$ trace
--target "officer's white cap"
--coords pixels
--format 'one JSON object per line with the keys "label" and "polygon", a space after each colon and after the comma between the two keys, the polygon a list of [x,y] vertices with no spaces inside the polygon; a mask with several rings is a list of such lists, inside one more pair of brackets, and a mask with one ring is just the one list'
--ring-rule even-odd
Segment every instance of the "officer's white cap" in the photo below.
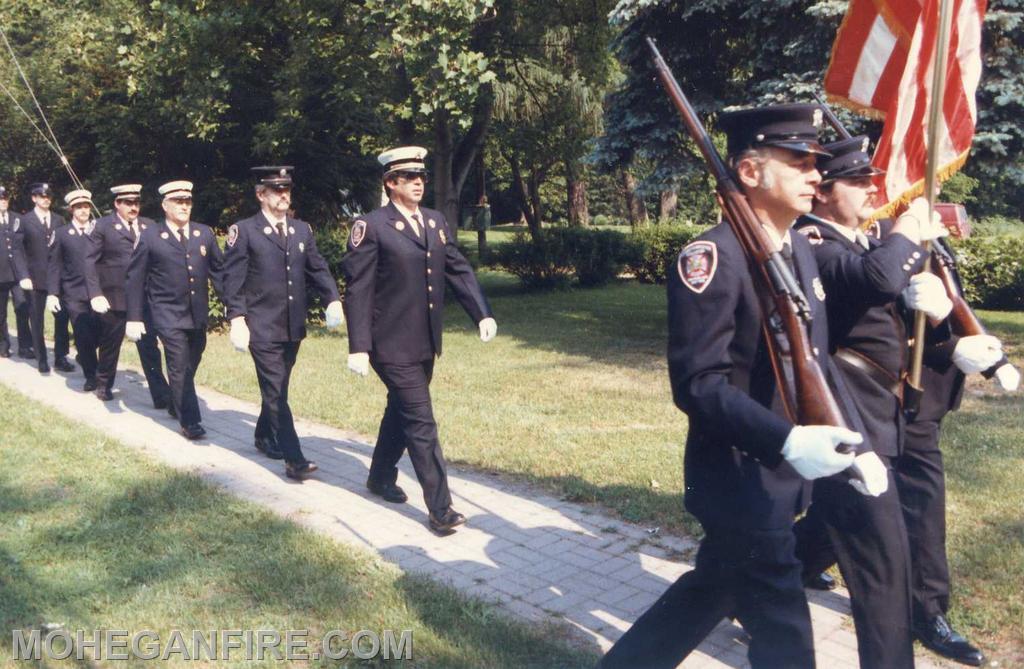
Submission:
{"label": "officer's white cap", "polygon": [[180,180],[168,182],[158,188],[158,192],[163,195],[165,199],[191,197],[192,195],[193,183],[189,181]]}
{"label": "officer's white cap", "polygon": [[68,207],[71,207],[77,204],[84,202],[91,204],[92,202],[91,197],[92,195],[90,191],[82,189],[78,189],[70,192],[65,195],[65,202]]}
{"label": "officer's white cap", "polygon": [[111,193],[115,196],[115,200],[122,198],[136,198],[141,197],[142,184],[122,184],[110,188]]}
{"label": "officer's white cap", "polygon": [[394,172],[400,171],[419,172],[427,172],[424,160],[427,154],[427,149],[416,146],[406,146],[388,149],[379,155],[377,159],[385,168],[384,178]]}

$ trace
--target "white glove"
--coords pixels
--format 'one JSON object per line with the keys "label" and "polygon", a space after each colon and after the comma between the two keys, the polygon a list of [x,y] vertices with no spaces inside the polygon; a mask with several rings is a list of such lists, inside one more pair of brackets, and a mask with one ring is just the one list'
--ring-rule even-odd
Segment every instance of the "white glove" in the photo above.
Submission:
{"label": "white glove", "polygon": [[912,277],[909,286],[903,291],[902,296],[908,308],[924,312],[932,321],[942,321],[951,312],[953,305],[946,292],[946,288],[938,277],[928,272],[923,272]]}
{"label": "white glove", "polygon": [[33,281],[29,278],[24,278],[19,283],[19,287],[26,291],[33,290]]}
{"label": "white glove", "polygon": [[495,319],[488,317],[490,318],[485,318],[479,322],[479,335],[482,342],[488,342],[496,336],[497,330],[497,325]]}
{"label": "white glove", "polygon": [[45,309],[55,314],[61,311],[61,307],[59,297],[55,295],[48,295],[46,299],[45,305]]}
{"label": "white glove", "polygon": [[926,198],[918,197],[913,200],[905,211],[898,219],[898,223],[906,221],[916,223],[919,242],[932,241],[938,238],[948,236],[949,230],[942,224],[940,215],[934,209],[929,220],[928,213],[928,203]]}
{"label": "white glove", "polygon": [[1021,377],[1020,373],[1011,363],[1005,363],[996,370],[995,376],[1002,390],[1009,392],[1013,392],[1017,390],[1019,386]]}
{"label": "white glove", "polygon": [[341,301],[336,300],[328,304],[325,310],[325,314],[326,326],[329,328],[336,328],[344,323],[344,315]]}
{"label": "white glove", "polygon": [[103,294],[90,299],[90,304],[93,311],[100,314],[104,314],[110,310],[110,304]]}
{"label": "white glove", "polygon": [[348,356],[347,365],[349,370],[354,373],[363,377],[368,376],[369,370],[369,360],[368,353],[362,352],[364,353],[350,353]]}
{"label": "white glove", "polygon": [[250,337],[250,332],[244,316],[239,316],[231,319],[230,324],[230,341],[236,350],[243,352],[248,349]]}
{"label": "white glove", "polygon": [[841,444],[857,445],[863,442],[862,435],[845,428],[821,425],[799,426],[793,427],[787,438],[782,450],[782,455],[803,478],[810,480],[833,475],[846,469],[853,464],[855,457],[853,453],[842,454],[836,451],[836,447]]}
{"label": "white glove", "polygon": [[974,335],[963,337],[958,341],[953,353],[952,359],[955,365],[965,374],[977,373],[987,370],[997,363],[1002,357],[1002,344],[996,337],[989,335]]}
{"label": "white glove", "polygon": [[874,452],[866,452],[855,457],[853,468],[857,474],[858,478],[851,478],[849,482],[855,489],[863,495],[877,497],[885,493],[888,488],[888,477],[887,470],[884,464]]}
{"label": "white glove", "polygon": [[146,332],[146,330],[143,322],[135,321],[129,321],[126,323],[125,334],[129,341],[138,342]]}

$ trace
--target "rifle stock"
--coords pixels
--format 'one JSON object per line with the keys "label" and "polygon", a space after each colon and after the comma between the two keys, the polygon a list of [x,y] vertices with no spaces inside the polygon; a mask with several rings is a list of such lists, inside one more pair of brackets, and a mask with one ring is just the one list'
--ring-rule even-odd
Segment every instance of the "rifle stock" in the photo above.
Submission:
{"label": "rifle stock", "polygon": [[[716,183],[726,219],[744,251],[766,319],[764,329],[773,369],[787,415],[795,424],[847,426],[810,345],[806,325],[811,319],[810,306],[799,285],[731,175],[709,136],[652,39],[648,37],[647,42],[660,80],[682,119],[690,136],[701,152]],[[847,445],[841,445],[837,450],[847,452],[853,450]]]}

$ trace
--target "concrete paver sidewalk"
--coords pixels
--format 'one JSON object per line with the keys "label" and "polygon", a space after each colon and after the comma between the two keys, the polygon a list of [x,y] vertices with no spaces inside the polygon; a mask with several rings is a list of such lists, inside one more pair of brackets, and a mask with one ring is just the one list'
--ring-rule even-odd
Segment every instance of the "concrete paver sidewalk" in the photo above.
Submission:
{"label": "concrete paver sidewalk", "polygon": [[[411,494],[408,505],[389,505],[365,491],[372,446],[358,435],[300,419],[296,424],[306,455],[321,466],[317,476],[300,484],[283,477],[283,462],[266,459],[253,448],[253,430],[260,407],[204,388],[198,388],[208,438],[195,444],[178,435],[176,422],[163,411],[153,409],[140,373],[120,371],[114,401],[104,403],[81,389],[82,373],[40,375],[32,363],[13,359],[0,359],[0,382],[173,467],[193,472],[232,493],[333,538],[373,550],[405,571],[425,574],[465,592],[500,603],[512,614],[532,621],[563,621],[573,628],[581,644],[604,651],[678,577],[690,568],[696,543],[688,539],[660,535],[577,504],[562,501],[531,488],[453,466],[448,469],[455,508],[469,517],[468,525],[449,537],[437,537],[426,527],[426,510],[407,458],[403,459],[399,483]],[[840,669],[857,668],[856,644],[845,591],[809,594],[819,666]],[[745,637],[739,626],[725,622],[681,666],[686,668],[747,667]],[[923,669],[952,666],[920,650],[917,665]]]}

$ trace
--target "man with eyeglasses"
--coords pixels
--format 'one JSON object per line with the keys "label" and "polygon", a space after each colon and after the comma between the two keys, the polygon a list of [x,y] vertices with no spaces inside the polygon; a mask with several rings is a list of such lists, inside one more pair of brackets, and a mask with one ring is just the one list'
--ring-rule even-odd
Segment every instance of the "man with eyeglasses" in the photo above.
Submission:
{"label": "man with eyeglasses", "polygon": [[[28,333],[31,341],[31,350],[28,341],[22,342],[19,337],[19,356],[36,359],[40,374],[50,374],[44,334],[44,315],[46,310],[48,259],[48,249],[54,242],[56,234],[65,223],[63,217],[51,211],[53,191],[48,183],[40,182],[30,185],[30,192],[35,207],[21,216],[18,234],[22,236],[28,272],[33,288],[26,291],[29,313]],[[76,368],[67,358],[70,349],[69,320],[65,309],[54,313],[54,368],[62,372],[73,372]]]}
{"label": "man with eyeglasses", "polygon": [[265,166],[252,168],[256,176],[255,195],[260,204],[260,213],[230,226],[224,260],[224,299],[231,324],[230,339],[237,350],[250,352],[255,365],[262,399],[261,410],[255,429],[255,447],[271,459],[285,459],[285,476],[301,481],[319,468],[303,456],[288,399],[290,377],[302,340],[306,337],[307,281],[318,294],[325,306],[327,327],[338,327],[344,319],[337,284],[317,248],[313,230],[308,223],[289,216],[293,181],[290,166]]}
{"label": "man with eyeglasses", "polygon": [[208,322],[208,282],[212,282],[217,295],[222,295],[222,253],[211,228],[191,220],[193,183],[187,181],[171,181],[157,189],[163,197],[164,224],[152,225],[143,230],[129,262],[125,291],[127,313],[126,336],[137,343],[146,332],[145,309],[148,304],[152,318],[152,325],[165,350],[172,405],[178,417],[181,432],[187,439],[196,440],[205,436],[194,381],[195,374],[206,345],[206,329]]}
{"label": "man with eyeglasses", "polygon": [[[142,186],[138,184],[120,184],[109,189],[114,196],[114,212],[97,220],[92,236],[93,243],[86,256],[86,279],[92,308],[100,315],[101,326],[99,343],[96,396],[106,402],[113,398],[112,391],[127,318],[127,308],[125,294],[126,275],[131,256],[143,231],[155,223],[150,219],[140,216]],[[163,373],[161,358],[148,307],[144,305],[144,322],[148,326],[136,345],[155,409],[171,408],[169,387]]]}
{"label": "man with eyeglasses", "polygon": [[424,161],[427,151],[420,147],[400,147],[383,152],[377,159],[384,166],[383,185],[391,202],[354,222],[342,266],[345,278],[345,310],[348,323],[349,346],[348,369],[361,376],[367,376],[371,365],[388,389],[388,403],[380,426],[367,483],[369,490],[389,502],[404,503],[408,497],[397,484],[397,463],[407,448],[429,511],[429,527],[439,534],[449,534],[467,519],[452,508],[444,458],[441,450],[429,392],[435,357],[440,356],[446,283],[479,329],[480,340],[487,342],[495,336],[497,325],[470,265],[457,247],[454,234],[441,212],[420,206],[427,178]]}

